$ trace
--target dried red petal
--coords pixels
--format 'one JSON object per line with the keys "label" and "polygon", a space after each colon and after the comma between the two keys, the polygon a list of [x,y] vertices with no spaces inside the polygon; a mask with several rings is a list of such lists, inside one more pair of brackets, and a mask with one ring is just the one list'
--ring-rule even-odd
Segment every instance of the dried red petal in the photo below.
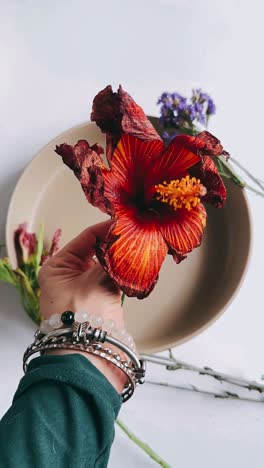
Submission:
{"label": "dried red petal", "polygon": [[180,263],[187,258],[187,255],[180,254],[176,249],[174,249],[170,246],[169,245],[168,255],[171,255],[176,264],[178,264]]}
{"label": "dried red petal", "polygon": [[140,299],[147,297],[153,289],[158,279],[158,274],[164,259],[168,251],[168,247],[162,236],[157,230],[154,224],[145,225],[134,218],[125,215],[118,218],[111,232],[111,237],[105,242],[99,242],[96,248],[96,253],[99,260],[108,273],[118,284],[127,296],[133,297],[135,296]]}
{"label": "dried red petal", "polygon": [[229,153],[224,150],[222,145],[220,141],[213,135],[207,131],[203,131],[196,136],[190,137],[189,142],[189,149],[195,153],[201,156],[209,155],[210,156],[218,156],[223,155],[227,158],[229,157]]}
{"label": "dried red petal", "polygon": [[204,156],[202,162],[191,169],[191,174],[196,177],[200,179],[202,184],[206,187],[207,191],[206,195],[202,199],[202,201],[210,203],[219,208],[223,206],[225,202],[227,194],[225,186],[223,180],[220,175],[215,164],[210,156]]}
{"label": "dried red petal", "polygon": [[90,147],[89,143],[85,140],[81,140],[74,146],[63,144],[56,147],[55,152],[61,156],[64,162],[74,173],[80,182],[87,199],[92,205],[101,209],[102,211],[112,215],[113,213],[112,207],[110,202],[104,193],[104,174],[107,170],[100,155],[104,150],[97,144]]}
{"label": "dried red petal", "polygon": [[106,154],[109,162],[120,138],[123,133],[135,136],[138,138],[145,140],[161,140],[161,138],[147,118],[141,107],[137,105],[130,95],[123,90],[120,85],[117,93],[113,92],[112,88],[109,84],[104,90],[100,91],[94,99],[92,109],[91,118],[107,136],[107,147]]}

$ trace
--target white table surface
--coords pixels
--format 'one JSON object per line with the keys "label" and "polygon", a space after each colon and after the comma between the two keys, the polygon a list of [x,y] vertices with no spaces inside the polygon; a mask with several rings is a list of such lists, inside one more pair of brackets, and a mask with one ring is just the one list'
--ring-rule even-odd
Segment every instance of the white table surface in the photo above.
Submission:
{"label": "white table surface", "polygon": [[[260,177],[264,178],[263,111],[264,107],[263,28],[264,5],[260,0],[136,0],[132,1],[42,0],[0,0],[0,241],[4,240],[5,219],[10,196],[22,169],[38,150],[58,133],[89,118],[92,97],[110,82],[115,88],[120,82],[143,107],[148,114],[157,114],[156,99],[163,90],[187,92],[194,86],[201,86],[215,98],[218,110],[210,128],[223,142],[233,155]],[[226,468],[263,467],[263,450],[262,446],[264,423],[262,404],[237,401],[216,400],[212,397],[184,391],[145,385],[121,411],[121,417],[132,430],[158,451],[173,467]],[[263,216],[264,200],[250,194],[249,199],[254,227],[252,259],[243,286],[225,314],[209,329],[191,341],[174,350],[177,357],[196,364],[207,365],[245,377],[259,378],[264,371],[263,354],[263,332],[264,318],[263,295]],[[0,284],[0,413],[4,412],[10,403],[20,377],[22,352],[32,337],[33,327],[21,308],[13,288]],[[109,468],[153,467],[157,465],[123,435],[117,427]],[[164,370],[162,379],[188,383],[193,377],[185,374],[169,375]],[[148,376],[160,378],[161,369],[152,366]]]}

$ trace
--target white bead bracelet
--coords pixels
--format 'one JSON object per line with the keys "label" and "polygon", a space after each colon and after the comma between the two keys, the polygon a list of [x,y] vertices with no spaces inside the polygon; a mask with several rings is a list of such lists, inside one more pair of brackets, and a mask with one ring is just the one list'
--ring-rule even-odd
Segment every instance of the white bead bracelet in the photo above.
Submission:
{"label": "white bead bracelet", "polygon": [[[48,320],[42,320],[40,327],[40,331],[46,334],[50,333],[53,330],[59,329],[68,324],[73,320],[79,323],[90,322],[91,326],[97,328],[107,331],[108,335],[112,336],[125,344],[129,347],[135,352],[137,352],[135,343],[133,338],[128,332],[125,328],[118,328],[116,322],[112,319],[103,319],[102,315],[90,313],[84,311],[80,311],[75,313],[69,311],[62,314],[52,314]],[[63,316],[67,317],[64,321]],[[69,318],[64,314],[68,314]]]}

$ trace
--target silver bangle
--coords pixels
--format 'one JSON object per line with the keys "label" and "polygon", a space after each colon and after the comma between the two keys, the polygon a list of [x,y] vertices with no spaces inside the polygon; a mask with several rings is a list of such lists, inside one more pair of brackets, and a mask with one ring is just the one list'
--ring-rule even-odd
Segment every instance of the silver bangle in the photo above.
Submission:
{"label": "silver bangle", "polygon": [[[125,353],[134,363],[135,367],[140,368],[142,367],[141,362],[135,352],[130,349],[127,345],[113,337],[108,336],[107,332],[97,328],[92,328],[88,322],[83,322],[85,323],[81,324],[80,323],[77,330],[74,330],[70,327],[57,329],[45,335],[43,339],[45,341],[45,337],[49,337],[73,334],[76,342],[80,341],[81,337],[84,338],[85,342],[99,342],[103,343],[106,342],[113,345],[117,347]],[[35,335],[37,339],[39,336],[43,335],[38,329]],[[80,329],[80,325],[83,327]]]}
{"label": "silver bangle", "polygon": [[[35,340],[25,351],[23,359],[23,368],[25,373],[27,370],[27,362],[30,356],[36,353],[54,349],[65,349],[81,351],[96,355],[112,363],[126,374],[128,381],[121,394],[123,403],[133,395],[136,385],[144,383],[145,372],[146,368],[145,361],[141,360],[129,347],[115,338],[108,336],[106,331],[96,328],[92,328],[89,322],[78,323],[74,322],[70,327],[57,329],[45,335],[38,329],[35,334]],[[115,346],[124,352],[130,361],[122,360],[120,355],[109,348],[102,347],[102,343],[109,343]]]}

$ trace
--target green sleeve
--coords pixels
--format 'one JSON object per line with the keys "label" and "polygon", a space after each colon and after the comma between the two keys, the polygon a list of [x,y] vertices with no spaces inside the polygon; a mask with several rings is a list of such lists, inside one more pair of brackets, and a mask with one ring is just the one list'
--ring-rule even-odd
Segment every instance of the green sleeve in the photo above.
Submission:
{"label": "green sleeve", "polygon": [[121,406],[121,397],[114,388],[97,368],[83,356],[75,354],[60,356],[48,356],[38,357],[30,362],[27,374],[21,379],[11,407],[0,422],[0,467],[7,468],[102,468],[107,467],[111,447],[114,437],[114,423]]}

